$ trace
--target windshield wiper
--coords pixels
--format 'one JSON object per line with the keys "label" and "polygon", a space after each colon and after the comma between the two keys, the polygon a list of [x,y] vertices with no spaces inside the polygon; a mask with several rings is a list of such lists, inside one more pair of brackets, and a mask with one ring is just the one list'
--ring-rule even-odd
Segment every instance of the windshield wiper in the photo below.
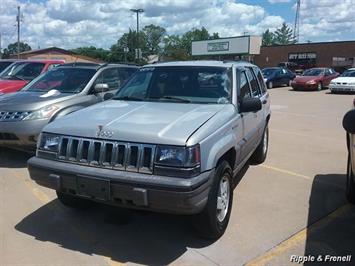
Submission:
{"label": "windshield wiper", "polygon": [[191,101],[187,99],[179,97],[173,96],[162,96],[164,97],[160,97],[159,99],[163,99],[174,100],[186,103],[190,103]]}
{"label": "windshield wiper", "polygon": [[120,100],[135,101],[143,101],[143,99],[141,98],[129,96],[125,96],[121,97],[114,97],[111,99],[116,100]]}

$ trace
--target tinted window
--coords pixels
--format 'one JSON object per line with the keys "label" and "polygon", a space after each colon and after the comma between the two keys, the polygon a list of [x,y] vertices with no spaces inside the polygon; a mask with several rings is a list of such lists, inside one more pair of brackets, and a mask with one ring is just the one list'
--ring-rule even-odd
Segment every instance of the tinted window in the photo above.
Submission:
{"label": "tinted window", "polygon": [[136,68],[119,68],[119,75],[121,82],[122,85],[126,83],[128,80],[137,70]]}
{"label": "tinted window", "polygon": [[116,90],[120,88],[122,84],[121,83],[120,76],[119,78],[118,68],[110,68],[102,71],[100,75],[97,78],[94,83],[94,85],[102,83],[102,84],[106,84],[109,86],[109,90]]}
{"label": "tinted window", "polygon": [[261,87],[262,94],[266,93],[267,90],[265,84],[263,77],[260,70],[258,68],[254,68],[254,70],[257,76],[257,80],[258,78],[260,89]]}
{"label": "tinted window", "polygon": [[13,63],[11,62],[0,62],[0,72],[1,72],[7,67],[11,64]]}
{"label": "tinted window", "polygon": [[179,101],[183,100],[198,103],[228,103],[231,99],[231,89],[232,85],[231,72],[230,68],[220,67],[205,67],[174,66],[170,67],[152,67],[140,69],[116,95],[120,98],[135,97],[147,101]]}
{"label": "tinted window", "polygon": [[47,92],[51,90],[56,90],[62,93],[77,93],[83,90],[92,77],[97,71],[93,69],[67,68],[57,68],[47,72],[36,81],[28,86],[23,90],[28,91]]}
{"label": "tinted window", "polygon": [[252,68],[247,68],[246,73],[250,83],[252,95],[254,97],[259,97],[261,93],[260,94],[260,89],[258,83],[258,82],[254,74],[251,69]]}
{"label": "tinted window", "polygon": [[324,69],[319,69],[313,68],[315,69],[310,69],[306,70],[303,74],[303,76],[319,76],[324,74]]}
{"label": "tinted window", "polygon": [[341,76],[342,77],[355,77],[355,70],[348,70],[344,72]]}
{"label": "tinted window", "polygon": [[38,76],[41,72],[43,68],[45,65],[44,63],[30,62],[31,63],[25,62],[17,62],[19,63],[15,63],[8,68],[1,74],[1,78],[3,79],[24,80],[31,80]]}
{"label": "tinted window", "polygon": [[240,80],[240,93],[239,98],[242,99],[247,98],[252,98],[250,88],[248,80],[246,76],[246,73],[244,71],[241,73]]}
{"label": "tinted window", "polygon": [[277,72],[278,72],[278,68],[266,68],[262,70],[263,76],[268,77],[272,76],[273,75]]}

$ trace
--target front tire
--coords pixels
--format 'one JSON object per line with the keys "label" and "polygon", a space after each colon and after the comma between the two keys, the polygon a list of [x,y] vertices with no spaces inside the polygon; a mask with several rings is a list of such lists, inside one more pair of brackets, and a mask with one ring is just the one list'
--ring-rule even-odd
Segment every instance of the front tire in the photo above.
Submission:
{"label": "front tire", "polygon": [[209,193],[208,200],[204,210],[201,213],[194,216],[194,227],[203,238],[213,239],[217,239],[221,237],[224,233],[227,227],[229,220],[231,212],[233,200],[232,171],[232,170],[228,162],[222,161],[217,167],[211,189]]}
{"label": "front tire", "polygon": [[269,136],[268,124],[265,128],[262,139],[260,143],[254,152],[250,159],[251,164],[255,165],[260,164],[262,164],[266,159],[268,150]]}
{"label": "front tire", "polygon": [[56,191],[57,197],[60,202],[64,205],[71,208],[80,209],[86,209],[91,206],[92,202],[91,201],[76,197],[69,194],[64,193],[59,191]]}
{"label": "front tire", "polygon": [[354,174],[351,163],[350,154],[349,152],[348,158],[347,175],[346,194],[347,198],[349,202],[355,204],[355,183],[354,178],[355,180]]}
{"label": "front tire", "polygon": [[323,86],[321,82],[320,81],[317,85],[317,90],[320,91],[323,89]]}
{"label": "front tire", "polygon": [[271,81],[270,80],[267,84],[268,89],[272,89],[273,87],[273,82]]}

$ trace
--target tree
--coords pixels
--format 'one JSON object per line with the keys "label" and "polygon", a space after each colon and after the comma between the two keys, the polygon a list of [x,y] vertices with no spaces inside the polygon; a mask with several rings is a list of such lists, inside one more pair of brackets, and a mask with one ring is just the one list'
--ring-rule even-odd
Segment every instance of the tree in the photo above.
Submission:
{"label": "tree", "polygon": [[[124,33],[118,41],[111,47],[109,56],[108,60],[111,62],[121,62],[126,61],[126,60],[131,62],[135,61],[135,50],[137,47],[137,35],[136,31],[132,31],[131,28],[128,33]],[[148,54],[147,53],[147,45],[146,36],[144,32],[140,31],[138,35],[139,39],[139,47],[142,51],[143,57]],[[129,49],[127,53],[125,53],[125,49]]]}
{"label": "tree", "polygon": [[150,54],[160,54],[162,49],[161,49],[160,45],[161,45],[163,41],[163,37],[167,34],[165,28],[151,24],[152,25],[145,26],[142,31],[145,35],[146,42],[147,46],[147,52]]}
{"label": "tree", "polygon": [[269,46],[274,44],[275,38],[275,34],[268,29],[263,33],[262,38],[262,45],[265,46]]}
{"label": "tree", "polygon": [[276,30],[274,34],[275,36],[275,44],[282,45],[292,44],[296,43],[295,39],[293,37],[293,30],[284,22],[281,27]]}
{"label": "tree", "polygon": [[75,49],[72,49],[71,51],[77,54],[87,56],[93,58],[102,59],[100,60],[106,61],[108,60],[110,52],[109,50],[105,50],[101,48],[97,48],[93,46],[89,46],[91,47],[79,47]]}
{"label": "tree", "polygon": [[[3,54],[3,58],[7,58],[11,55],[13,55],[17,54],[18,50],[18,43],[17,42],[9,44],[7,48],[5,48]],[[21,42],[19,44],[19,53],[32,50],[30,46],[27,43]]]}

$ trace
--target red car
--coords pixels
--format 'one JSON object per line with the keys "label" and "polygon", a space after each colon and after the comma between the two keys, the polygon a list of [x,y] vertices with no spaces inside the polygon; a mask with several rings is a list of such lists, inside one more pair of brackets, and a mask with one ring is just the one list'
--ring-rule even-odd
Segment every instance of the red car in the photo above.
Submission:
{"label": "red car", "polygon": [[303,75],[299,76],[296,77],[291,83],[292,88],[295,90],[321,90],[324,88],[328,88],[331,81],[333,79],[339,76],[339,73],[338,73],[331,68],[312,68],[305,71],[304,71]]}
{"label": "red car", "polygon": [[18,61],[13,63],[4,70],[0,75],[0,94],[5,93],[10,93],[15,92],[19,90],[32,80],[41,74],[52,68],[65,62],[62,60],[25,60],[23,61]]}

